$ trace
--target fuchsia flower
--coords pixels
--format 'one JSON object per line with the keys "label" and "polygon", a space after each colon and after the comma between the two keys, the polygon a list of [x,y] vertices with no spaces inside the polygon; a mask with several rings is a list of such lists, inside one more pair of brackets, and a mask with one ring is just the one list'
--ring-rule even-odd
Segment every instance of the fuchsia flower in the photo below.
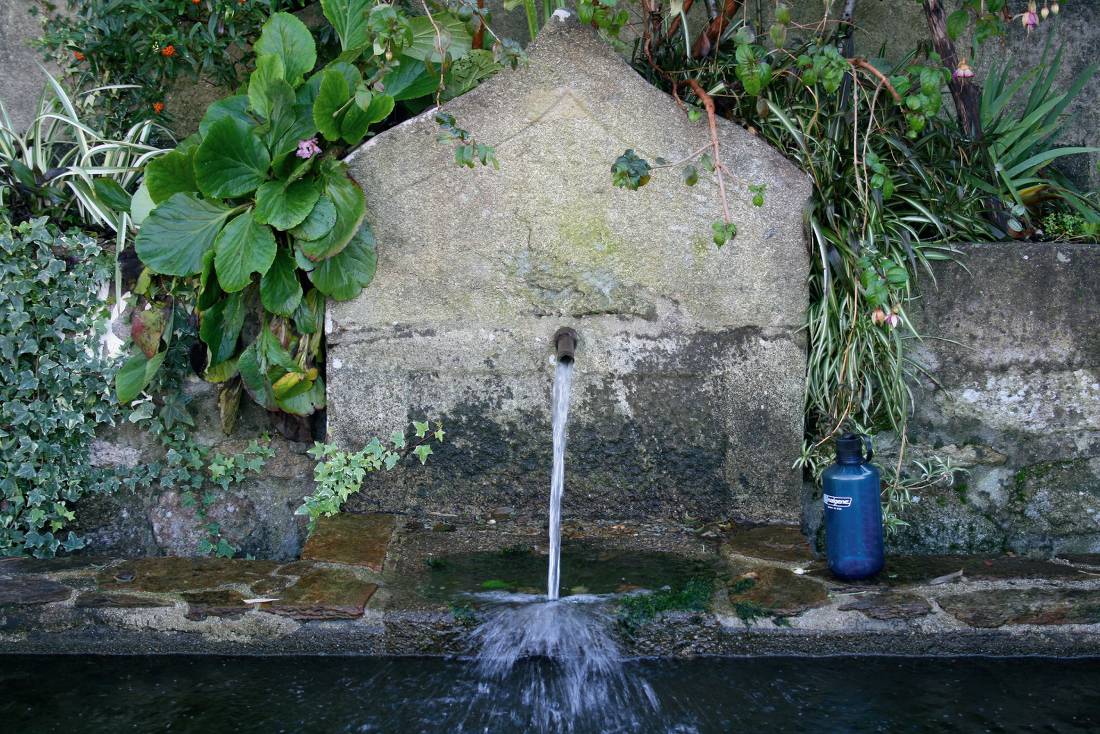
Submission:
{"label": "fuchsia flower", "polygon": [[965,59],[962,59],[953,73],[953,79],[969,79],[976,75]]}
{"label": "fuchsia flower", "polygon": [[1034,2],[1030,2],[1027,11],[1023,13],[1019,16],[1023,25],[1029,34],[1039,23],[1039,16],[1036,10],[1036,6]]}
{"label": "fuchsia flower", "polygon": [[886,324],[891,328],[895,328],[899,325],[900,321],[900,317],[895,313],[889,313],[886,318]]}
{"label": "fuchsia flower", "polygon": [[298,158],[307,159],[321,153],[321,149],[318,144],[316,137],[299,141],[296,154]]}

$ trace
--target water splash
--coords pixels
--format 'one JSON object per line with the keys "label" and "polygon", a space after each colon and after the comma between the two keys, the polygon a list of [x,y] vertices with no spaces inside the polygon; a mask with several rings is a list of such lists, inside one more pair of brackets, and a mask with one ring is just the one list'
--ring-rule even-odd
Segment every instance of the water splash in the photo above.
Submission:
{"label": "water splash", "polygon": [[549,521],[550,525],[549,534],[550,547],[547,586],[547,597],[551,600],[559,599],[561,531],[561,502],[564,491],[564,466],[571,384],[573,375],[573,365],[571,361],[559,361],[556,367],[553,390],[552,417],[553,443],[553,462],[552,466]]}
{"label": "water splash", "polygon": [[577,726],[589,730],[595,723],[602,732],[637,731],[642,722],[660,707],[652,687],[642,678],[627,673],[619,647],[612,634],[612,622],[607,611],[606,597],[578,594],[556,602],[539,597],[515,594],[478,595],[495,602],[484,622],[473,633],[470,640],[476,651],[475,662],[482,680],[498,685],[505,681],[521,690],[520,707],[509,715],[526,723],[527,732],[573,732]]}

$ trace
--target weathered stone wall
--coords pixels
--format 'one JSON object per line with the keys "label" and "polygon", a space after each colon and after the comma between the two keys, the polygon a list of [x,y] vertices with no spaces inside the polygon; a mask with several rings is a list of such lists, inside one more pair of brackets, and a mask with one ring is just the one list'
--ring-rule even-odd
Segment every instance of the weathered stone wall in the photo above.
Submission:
{"label": "weathered stone wall", "polygon": [[[539,34],[526,69],[503,73],[445,107],[480,142],[495,145],[501,168],[459,169],[430,114],[379,135],[351,157],[352,173],[364,188],[378,245],[378,279],[357,300],[330,306],[328,379],[330,438],[353,448],[422,418],[442,419],[449,437],[425,467],[394,471],[370,485],[355,507],[477,515],[502,505],[539,518],[545,515],[550,465],[551,334],[569,324],[581,334],[572,406],[565,513],[572,518],[737,518],[794,522],[800,514],[800,479],[791,466],[800,446],[805,359],[802,341],[807,266],[801,221],[810,186],[805,176],[767,145],[722,119],[719,128],[737,237],[720,251],[711,241],[711,222],[722,217],[717,187],[707,176],[694,189],[684,186],[676,169],[654,172],[653,181],[636,193],[611,186],[610,164],[628,147],[644,157],[677,160],[708,144],[706,123],[690,123],[672,99],[643,80],[589,29],[555,20]],[[748,184],[767,183],[766,205],[752,207]]]}
{"label": "weathered stone wall", "polygon": [[1082,553],[1100,551],[1100,331],[1097,327],[1097,304],[1100,300],[1100,244],[978,244],[963,247],[962,263],[945,263],[935,266],[936,283],[925,280],[923,304],[916,314],[917,327],[926,338],[916,357],[939,383],[921,379],[915,393],[916,414],[911,427],[912,457],[936,453],[971,471],[955,488],[921,492],[893,546],[903,552],[994,551]]}
{"label": "weathered stone wall", "polygon": [[[47,80],[40,67],[41,54],[30,46],[30,42],[41,35],[41,24],[38,18],[31,15],[30,10],[40,4],[34,0],[1,0],[0,5],[0,100],[4,105],[12,125],[18,130],[25,129],[33,119],[38,101]],[[56,69],[50,68],[51,73],[56,73]]]}
{"label": "weathered stone wall", "polygon": [[[216,388],[193,377],[186,385],[186,391],[193,398],[190,407],[195,420],[194,441],[226,456],[240,454],[252,440],[259,440],[275,452],[259,474],[248,474],[248,478],[224,491],[209,484],[202,491],[213,489],[218,499],[208,508],[205,520],[181,502],[183,487],[124,490],[109,496],[89,496],[76,504],[77,519],[73,529],[86,539],[88,554],[130,557],[169,555],[197,555],[199,542],[208,536],[204,524],[217,521],[226,540],[240,549],[241,555],[280,560],[296,558],[305,538],[305,518],[293,514],[304,496],[313,491],[313,460],[305,453],[309,445],[286,440],[273,431],[264,411],[244,397],[237,428],[231,437],[223,434],[220,427]],[[101,431],[93,446],[92,463],[97,466],[126,468],[165,460],[165,451],[154,435],[125,422],[117,428]]]}

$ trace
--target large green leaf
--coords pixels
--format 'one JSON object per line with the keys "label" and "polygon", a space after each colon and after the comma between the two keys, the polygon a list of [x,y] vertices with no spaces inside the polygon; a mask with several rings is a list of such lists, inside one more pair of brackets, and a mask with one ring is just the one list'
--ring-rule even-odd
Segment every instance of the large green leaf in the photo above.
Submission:
{"label": "large green leaf", "polygon": [[276,400],[280,409],[287,413],[302,416],[310,415],[319,409],[325,407],[326,403],[324,381],[319,376],[308,391],[285,398]]}
{"label": "large green leaf", "polygon": [[253,400],[269,411],[279,410],[265,374],[260,359],[257,340],[243,350],[238,360],[238,368],[243,384]]}
{"label": "large green leaf", "polygon": [[150,196],[155,203],[159,204],[179,192],[188,193],[198,191],[194,171],[194,148],[185,153],[177,149],[153,159],[145,166],[145,182]]}
{"label": "large green leaf", "polygon": [[279,230],[285,231],[302,223],[314,208],[320,195],[320,186],[314,180],[299,180],[288,185],[278,181],[267,182],[260,187],[257,192],[255,213],[257,222],[269,224]]}
{"label": "large green leaf", "polygon": [[353,299],[371,282],[375,274],[377,262],[375,241],[369,225],[365,223],[342,251],[327,259],[320,261],[309,274],[310,281],[324,294],[338,301]]}
{"label": "large green leaf", "polygon": [[271,102],[270,119],[263,135],[273,161],[278,161],[296,149],[299,141],[313,137],[317,131],[312,114],[312,105],[298,103],[290,86],[284,81],[279,81],[269,86],[268,95]]}
{"label": "large green leaf", "polygon": [[167,352],[160,352],[150,358],[139,352],[126,361],[119,369],[115,377],[116,393],[119,403],[128,403],[140,394],[152,379],[163,362]]}
{"label": "large green leaf", "polygon": [[246,309],[243,293],[238,292],[220,300],[213,306],[201,314],[200,337],[208,347],[210,356],[209,361],[211,366],[220,364],[235,356],[240,333],[244,323]]}
{"label": "large green leaf", "polygon": [[196,182],[203,194],[209,197],[226,198],[238,197],[253,192],[264,180],[271,162],[269,152],[261,140],[253,133],[253,127],[233,118],[223,118],[212,125],[196,152],[195,165]]}
{"label": "large green leaf", "polygon": [[215,243],[215,268],[220,286],[227,292],[231,293],[242,290],[249,285],[253,271],[262,275],[269,269],[276,254],[277,246],[273,233],[268,226],[256,222],[252,210],[246,210],[228,223],[219,235]]}
{"label": "large green leaf", "polygon": [[269,97],[269,90],[273,83],[278,82],[286,83],[286,74],[282,60],[279,56],[267,54],[258,57],[255,69],[249,77],[248,94],[251,109],[266,119],[270,118],[272,102]]}
{"label": "large green leaf", "polygon": [[330,231],[336,223],[336,208],[332,201],[329,197],[322,194],[309,214],[301,224],[291,230],[291,234],[299,241],[307,241],[318,240]]}
{"label": "large green leaf", "polygon": [[346,165],[335,161],[326,160],[322,173],[325,188],[324,193],[336,208],[336,220],[332,228],[325,234],[316,240],[300,241],[299,245],[305,255],[315,262],[332,256],[341,251],[358,230],[365,217],[365,197],[358,185],[346,175]]}
{"label": "large green leaf", "polygon": [[386,93],[381,95],[371,95],[365,109],[357,103],[349,106],[341,123],[341,135],[348,144],[355,145],[362,139],[370,126],[384,119],[392,112],[395,102],[394,98]]}
{"label": "large green leaf", "polygon": [[400,65],[384,77],[383,82],[386,93],[390,95],[397,101],[413,99],[432,94],[436,89],[440,81],[438,74],[429,73],[423,61],[402,55],[399,59]]}
{"label": "large green leaf", "polygon": [[197,308],[201,311],[209,309],[222,298],[224,292],[219,286],[214,267],[215,251],[211,249],[204,254],[202,271],[200,275],[200,280],[198,296],[196,303]]}
{"label": "large green leaf", "polygon": [[301,301],[303,294],[303,290],[298,278],[296,263],[288,250],[280,249],[270,268],[261,280],[260,291],[261,301],[265,309],[276,314],[289,317],[293,316]]}
{"label": "large green leaf", "polygon": [[249,105],[249,97],[243,93],[216,101],[208,107],[199,125],[199,134],[205,137],[213,125],[222,119],[231,118],[250,125],[254,121],[247,112]]}
{"label": "large green leaf", "polygon": [[155,272],[168,275],[187,276],[201,273],[204,254],[213,246],[215,239],[228,218],[237,211],[216,201],[201,200],[188,193],[176,193],[149,214],[135,240],[135,249],[142,262]]}
{"label": "large green leaf", "polygon": [[407,48],[403,50],[403,54],[416,59],[438,63],[442,62],[437,45],[436,25],[443,33],[446,41],[444,51],[454,60],[461,58],[471,49],[472,38],[464,21],[449,12],[443,12],[428,16],[417,16],[409,19],[409,25],[413,34],[413,43]]}
{"label": "large green leaf", "polygon": [[368,15],[374,0],[321,0],[323,12],[335,30],[341,42],[341,48],[345,51],[363,48],[368,45],[370,38],[368,26]]}
{"label": "large green leaf", "polygon": [[284,12],[276,12],[264,24],[260,37],[254,45],[254,50],[257,55],[271,54],[280,57],[284,67],[286,78],[293,86],[297,86],[306,75],[311,71],[317,60],[316,47],[313,37],[307,26],[294,15]]}
{"label": "large green leaf", "polygon": [[337,141],[340,137],[340,128],[341,122],[352,96],[352,89],[343,73],[339,69],[327,68],[324,73],[313,107],[313,118],[318,130],[330,141]]}

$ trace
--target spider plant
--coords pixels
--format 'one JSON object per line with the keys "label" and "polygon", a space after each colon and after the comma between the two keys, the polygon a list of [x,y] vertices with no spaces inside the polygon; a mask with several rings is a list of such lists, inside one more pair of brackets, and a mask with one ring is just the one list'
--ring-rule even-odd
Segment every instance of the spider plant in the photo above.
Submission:
{"label": "spider plant", "polygon": [[[167,151],[150,144],[149,138],[157,128],[151,120],[133,126],[119,139],[108,139],[81,120],[81,109],[117,87],[101,87],[82,93],[75,100],[53,76],[44,70],[48,81],[38,101],[34,118],[26,132],[16,128],[0,100],[0,205],[17,221],[46,215],[56,224],[103,231],[114,235],[117,254],[122,252],[136,230],[131,214],[132,194],[140,182],[141,171],[150,159]],[[121,287],[116,266],[116,298]]]}
{"label": "spider plant", "polygon": [[[1068,119],[1064,112],[1098,70],[1098,63],[1091,63],[1063,92],[1054,85],[1061,66],[1063,47],[1051,56],[1051,38],[1049,34],[1039,63],[1013,79],[1014,64],[1008,61],[991,69],[982,91],[980,111],[985,138],[985,146],[994,174],[993,181],[976,176],[973,182],[981,189],[1016,205],[1017,209],[1034,215],[1044,201],[1061,200],[1076,210],[1090,222],[1100,222],[1100,210],[1051,164],[1067,156],[1100,152],[1100,148],[1088,146],[1055,146],[1054,142],[1060,135]],[[1010,219],[1007,226],[1017,234],[1026,229],[1019,221]],[[1021,105],[1020,100],[1025,89],[1030,89]]]}

